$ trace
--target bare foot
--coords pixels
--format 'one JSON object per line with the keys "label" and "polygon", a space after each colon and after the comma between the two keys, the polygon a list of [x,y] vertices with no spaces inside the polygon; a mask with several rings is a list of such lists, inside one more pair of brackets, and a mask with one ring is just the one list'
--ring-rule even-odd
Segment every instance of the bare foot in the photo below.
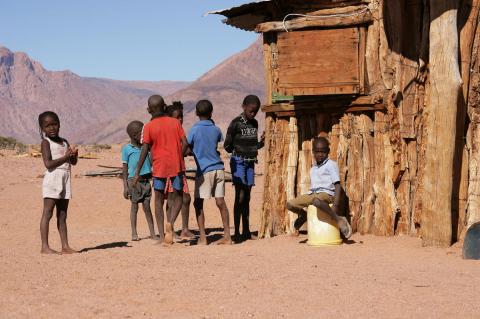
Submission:
{"label": "bare foot", "polygon": [[78,253],[78,251],[71,249],[73,248],[67,247],[66,248],[62,248],[61,254],[71,254]]}
{"label": "bare foot", "polygon": [[346,239],[350,238],[352,234],[352,230],[351,226],[348,222],[346,218],[344,216],[340,216],[340,221],[339,219],[338,225],[342,234]]}
{"label": "bare foot", "polygon": [[296,229],[289,235],[292,237],[299,237],[300,233],[298,229]]}
{"label": "bare foot", "polygon": [[183,230],[182,230],[180,235],[182,239],[190,239],[195,237],[195,236],[190,230],[186,229],[185,229]]}
{"label": "bare foot", "polygon": [[207,240],[205,236],[200,236],[200,237],[197,243],[199,245],[206,245],[208,244]]}
{"label": "bare foot", "polygon": [[154,240],[160,240],[160,237],[156,235],[151,235],[147,238]]}
{"label": "bare foot", "polygon": [[223,237],[219,240],[214,243],[217,245],[231,245],[233,243],[230,237],[230,236],[226,237]]}
{"label": "bare foot", "polygon": [[170,223],[166,223],[165,241],[165,243],[169,244],[173,244],[173,229],[171,224]]}
{"label": "bare foot", "polygon": [[41,252],[41,254],[59,254],[59,252],[51,249],[52,248],[46,247],[42,247]]}
{"label": "bare foot", "polygon": [[132,235],[132,241],[139,241],[139,239],[138,235]]}

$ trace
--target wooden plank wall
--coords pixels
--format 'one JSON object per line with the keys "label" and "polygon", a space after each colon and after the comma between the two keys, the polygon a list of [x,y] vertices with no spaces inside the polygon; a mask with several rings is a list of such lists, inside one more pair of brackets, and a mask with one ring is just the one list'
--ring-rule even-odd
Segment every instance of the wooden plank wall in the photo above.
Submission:
{"label": "wooden plank wall", "polygon": [[[426,97],[429,89],[426,67],[428,52],[428,28],[429,18],[422,0],[412,0],[392,1],[372,0],[371,4],[374,21],[367,29],[366,73],[371,97],[382,98],[386,110],[349,113],[304,113],[297,111],[294,116],[279,117],[273,113],[267,113],[267,152],[263,215],[259,235],[267,237],[291,231],[292,217],[285,208],[287,198],[307,192],[310,184],[309,171],[312,162],[311,141],[316,136],[327,136],[331,143],[330,157],[339,163],[342,186],[345,192],[345,209],[355,231],[389,236],[399,234],[422,236],[422,223],[435,223],[422,216],[422,198],[425,158],[425,132],[423,128],[431,111]],[[463,125],[466,134],[460,132],[457,137],[460,160],[454,178],[455,190],[453,196],[456,217],[453,221],[452,242],[460,239],[467,226],[480,219],[480,168],[480,148],[476,142],[480,137],[480,88],[480,66],[477,52],[480,44],[478,25],[479,0],[466,1],[459,13],[459,19],[465,20],[460,35],[464,106],[465,111],[459,120]],[[267,74],[272,79],[279,75],[274,63],[266,60]],[[271,50],[277,50],[272,41],[265,41],[265,52],[271,56]],[[274,81],[269,83],[270,94],[278,84]],[[407,22],[401,17],[410,17]]]}
{"label": "wooden plank wall", "polygon": [[277,43],[279,55],[278,60],[278,92],[282,95],[312,95],[345,94],[360,93],[359,60],[360,32],[357,27],[339,29],[306,31],[286,32],[279,33]]}

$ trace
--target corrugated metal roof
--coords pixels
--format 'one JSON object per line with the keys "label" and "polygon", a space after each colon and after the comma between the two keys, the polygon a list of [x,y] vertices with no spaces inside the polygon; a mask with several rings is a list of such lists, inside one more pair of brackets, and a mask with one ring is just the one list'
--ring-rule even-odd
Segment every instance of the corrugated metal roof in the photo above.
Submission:
{"label": "corrugated metal roof", "polygon": [[265,22],[269,19],[271,15],[272,5],[273,0],[258,0],[260,1],[253,2],[230,8],[221,10],[217,10],[208,12],[204,15],[213,14],[224,15],[228,19],[224,19],[223,22],[229,25],[248,31],[254,31],[257,24]]}

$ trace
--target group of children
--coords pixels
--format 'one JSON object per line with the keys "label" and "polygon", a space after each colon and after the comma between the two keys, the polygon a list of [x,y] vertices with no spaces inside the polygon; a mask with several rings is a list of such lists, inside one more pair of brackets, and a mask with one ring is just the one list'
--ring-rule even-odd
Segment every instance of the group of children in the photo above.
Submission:
{"label": "group of children", "polygon": [[[144,125],[141,121],[131,121],[126,128],[131,142],[122,147],[124,197],[131,201],[130,217],[133,241],[139,240],[136,226],[138,207],[142,204],[150,232],[150,238],[155,239],[166,245],[172,244],[175,239],[174,224],[181,211],[182,215],[182,229],[179,235],[183,238],[195,237],[188,229],[189,208],[191,200],[186,179],[185,156],[193,156],[197,166],[195,179],[194,206],[200,235],[197,244],[206,244],[204,200],[214,197],[222,219],[224,234],[217,244],[231,244],[229,214],[225,199],[225,167],[218,150],[218,144],[224,141],[223,147],[231,156],[230,163],[232,182],[235,187],[234,218],[234,241],[254,239],[249,227],[249,203],[255,175],[254,169],[259,149],[264,146],[264,134],[258,139],[258,122],[254,119],[260,108],[260,99],[254,95],[246,96],[242,104],[243,112],[230,123],[224,140],[222,133],[212,120],[213,106],[209,100],[200,100],[196,105],[197,121],[186,136],[182,126],[183,120],[183,106],[179,101],[167,106],[161,96],[153,95],[148,100],[148,110],[152,119]],[[77,164],[78,150],[59,135],[60,121],[54,112],[44,112],[39,117],[43,160],[47,170],[43,183],[44,207],[40,226],[42,243],[42,253],[57,253],[48,246],[48,225],[56,206],[58,224],[62,245],[62,253],[74,253],[68,244],[66,220],[68,204],[71,197],[70,166]],[[312,192],[287,202],[288,209],[300,215],[295,223],[296,235],[306,220],[305,207],[312,204],[322,209],[335,218],[344,236],[348,238],[351,234],[351,228],[346,219],[338,215],[340,187],[338,169],[335,162],[328,159],[328,141],[324,138],[316,138],[313,143],[315,163],[311,170]],[[154,195],[154,214],[150,210],[152,187]],[[155,232],[154,217],[157,225],[158,236]],[[333,203],[332,208],[327,203]]]}

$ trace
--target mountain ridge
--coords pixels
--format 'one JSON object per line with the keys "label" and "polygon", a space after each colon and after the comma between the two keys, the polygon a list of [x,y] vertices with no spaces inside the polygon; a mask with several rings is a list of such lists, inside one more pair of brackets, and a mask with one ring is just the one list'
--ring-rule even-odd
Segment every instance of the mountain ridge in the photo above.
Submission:
{"label": "mountain ridge", "polygon": [[228,58],[192,82],[172,81],[127,81],[88,77],[82,77],[68,70],[62,71],[47,71],[40,62],[29,58],[28,54],[21,52],[13,52],[4,47],[0,47],[0,111],[3,115],[0,119],[0,136],[10,136],[28,143],[39,143],[39,133],[37,115],[46,110],[58,112],[61,122],[61,135],[76,143],[115,143],[127,139],[125,128],[129,121],[136,119],[147,121],[146,103],[149,95],[156,94],[164,96],[167,102],[179,100],[185,103],[185,120],[186,130],[195,120],[194,104],[200,99],[207,98],[214,103],[214,118],[223,130],[230,120],[241,111],[240,105],[244,95],[257,93],[263,100],[264,88],[261,42],[258,40],[248,48]]}

